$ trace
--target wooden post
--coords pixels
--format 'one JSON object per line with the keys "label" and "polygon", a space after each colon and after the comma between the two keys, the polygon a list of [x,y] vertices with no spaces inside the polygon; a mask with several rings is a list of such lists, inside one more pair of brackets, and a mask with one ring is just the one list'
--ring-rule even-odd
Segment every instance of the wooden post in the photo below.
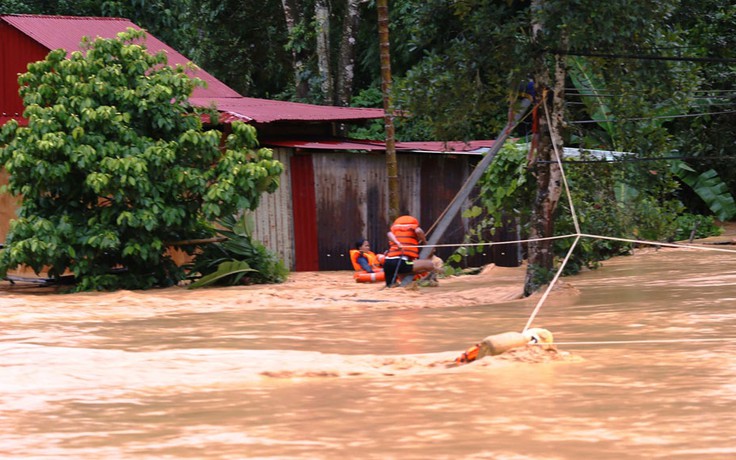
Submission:
{"label": "wooden post", "polygon": [[399,215],[399,191],[398,168],[395,147],[395,133],[393,121],[394,115],[391,93],[391,78],[389,28],[388,0],[377,0],[377,6],[382,88],[386,141],[386,165],[388,184],[388,222],[393,222]]}

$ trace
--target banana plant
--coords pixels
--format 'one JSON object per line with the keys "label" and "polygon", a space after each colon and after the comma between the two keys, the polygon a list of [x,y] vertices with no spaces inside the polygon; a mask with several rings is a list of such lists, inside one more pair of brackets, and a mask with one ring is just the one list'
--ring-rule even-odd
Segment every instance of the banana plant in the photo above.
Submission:
{"label": "banana plant", "polygon": [[191,289],[215,284],[220,285],[231,285],[261,283],[279,283],[285,281],[288,271],[282,261],[252,236],[252,230],[254,225],[252,213],[244,212],[237,216],[230,216],[224,217],[217,221],[217,234],[225,240],[209,244],[202,248],[188,268],[189,272],[202,276],[198,280],[189,285]]}
{"label": "banana plant", "polygon": [[729,191],[727,186],[720,178],[715,170],[711,169],[699,174],[691,167],[681,160],[676,160],[671,165],[672,172],[686,184],[691,187],[696,194],[706,203],[717,219],[723,221],[727,221],[736,216],[736,204],[733,197]]}
{"label": "banana plant", "polygon": [[222,262],[217,266],[217,270],[202,277],[188,286],[191,289],[212,285],[223,279],[229,278],[227,285],[234,285],[239,283],[245,273],[257,271],[249,267],[248,262],[242,261],[231,260]]}
{"label": "banana plant", "polygon": [[[619,140],[611,110],[607,105],[602,95],[605,90],[605,80],[594,71],[588,60],[582,57],[569,57],[569,75],[575,87],[584,97],[582,98],[588,112],[607,135],[614,150],[618,150],[622,144]],[[671,172],[692,189],[704,202],[717,218],[723,221],[728,220],[736,216],[736,203],[727,186],[713,169],[698,174],[696,170],[682,160],[673,160],[671,164]],[[656,115],[651,121],[655,126],[660,126],[668,116],[680,114],[682,110],[673,104],[659,106]],[[618,201],[625,201],[627,197],[636,196],[639,192],[626,185],[622,184],[615,190]],[[698,105],[709,105],[709,100],[702,100]]]}

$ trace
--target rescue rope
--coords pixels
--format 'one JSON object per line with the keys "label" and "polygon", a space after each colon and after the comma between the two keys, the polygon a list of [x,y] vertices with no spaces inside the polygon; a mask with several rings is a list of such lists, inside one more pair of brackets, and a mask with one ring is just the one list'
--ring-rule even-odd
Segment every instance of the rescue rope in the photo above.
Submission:
{"label": "rescue rope", "polygon": [[[607,240],[662,247],[682,248],[732,253],[736,253],[736,249],[718,248],[691,244],[671,243],[587,234],[582,233],[570,191],[562,160],[556,143],[552,141],[555,157],[555,161],[558,165],[567,197],[574,226],[576,233],[558,236],[499,242],[447,244],[417,245],[418,248],[426,248],[476,246],[490,246],[502,244],[515,244],[533,241],[541,241],[575,237],[575,239],[553,278],[540,298],[530,316],[522,332],[526,332],[530,327],[545,301],[561,275],[577,244],[582,237]],[[650,343],[671,343],[736,341],[736,338],[721,338],[719,339],[678,339],[611,341],[565,342],[555,342],[561,345],[594,345],[617,344]],[[545,97],[542,97],[542,104],[548,124],[551,126],[550,114]],[[434,225],[429,229],[428,233],[434,229]],[[537,345],[549,345],[543,343]],[[535,108],[541,104],[537,103]],[[525,117],[531,112],[530,110]]]}
{"label": "rescue rope", "polygon": [[[577,236],[580,236],[581,232],[576,211],[573,202],[560,154],[556,143],[552,141],[556,161],[560,170],[569,204],[574,226]],[[546,88],[543,99],[545,115],[548,125],[551,126],[551,121],[548,109],[547,110],[546,93]]]}
{"label": "rescue rope", "polygon": [[[488,246],[512,244],[524,243],[534,241],[552,240],[575,237],[577,236],[596,239],[602,239],[625,242],[643,245],[668,247],[675,248],[693,249],[723,252],[736,253],[736,249],[720,248],[707,245],[699,245],[683,243],[670,243],[647,240],[641,240],[580,233],[582,234],[568,234],[549,237],[530,239],[512,240],[500,242],[461,243],[438,244],[432,245],[417,245],[418,248],[429,247],[438,248],[445,247]],[[736,241],[733,242],[736,246]]]}
{"label": "rescue rope", "polygon": [[[420,247],[477,246],[491,246],[501,244],[507,244],[575,237],[575,239],[542,296],[540,298],[528,319],[521,333],[527,333],[545,301],[560,277],[574,250],[581,238],[591,238],[662,247],[682,248],[736,253],[736,249],[717,248],[690,244],[672,243],[595,235],[582,233],[570,191],[562,160],[556,143],[552,142],[555,156],[569,204],[571,216],[576,233],[567,235],[512,241],[481,243],[421,245]],[[665,339],[590,341],[579,341],[553,342],[557,345],[604,345],[674,343],[693,343],[736,342],[736,337],[731,338],[702,339]],[[456,363],[466,363],[475,360],[481,345],[477,344],[466,351],[460,358],[456,359]],[[550,114],[545,97],[543,97],[543,106],[547,122],[551,126]],[[538,341],[528,342],[535,345],[547,346],[551,344]]]}
{"label": "rescue rope", "polygon": [[522,333],[527,331],[531,325],[538,312],[560,276],[561,276],[563,269],[570,257],[579,240],[580,240],[580,235],[578,235],[568,251],[557,272],[538,302],[528,320],[522,332]]}
{"label": "rescue rope", "polygon": [[[706,338],[700,339],[662,339],[640,340],[627,340],[605,341],[571,341],[561,342],[555,341],[553,345],[605,345],[628,344],[634,344],[641,343],[639,344],[660,343],[687,343],[710,342],[736,342],[736,337],[727,337],[723,338],[711,339]],[[530,343],[530,345],[544,345],[548,346],[551,344],[539,343]]]}
{"label": "rescue rope", "polygon": [[[554,277],[548,285],[546,290],[537,303],[522,331],[525,332],[528,330],[552,289],[561,275],[573,251],[581,237],[581,232],[573,203],[564,169],[556,143],[553,140],[552,145],[568,199],[571,214],[574,224],[576,232],[576,238],[558,269]],[[552,126],[549,111],[547,104],[546,97],[542,98],[544,102],[543,107],[548,126]]]}

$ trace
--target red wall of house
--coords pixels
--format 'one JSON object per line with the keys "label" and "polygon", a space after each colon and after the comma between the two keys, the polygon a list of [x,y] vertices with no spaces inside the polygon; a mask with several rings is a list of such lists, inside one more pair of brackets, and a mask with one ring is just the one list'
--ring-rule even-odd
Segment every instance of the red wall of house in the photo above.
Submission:
{"label": "red wall of house", "polygon": [[0,126],[13,117],[19,119],[23,111],[23,104],[18,92],[18,75],[27,71],[28,62],[34,62],[45,58],[50,51],[6,23],[0,21],[0,62]]}

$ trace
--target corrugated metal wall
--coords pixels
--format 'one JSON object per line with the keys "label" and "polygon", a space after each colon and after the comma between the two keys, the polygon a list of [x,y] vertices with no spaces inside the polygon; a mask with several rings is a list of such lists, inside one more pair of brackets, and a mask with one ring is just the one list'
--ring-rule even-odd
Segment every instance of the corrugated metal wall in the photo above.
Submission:
{"label": "corrugated metal wall", "polygon": [[273,149],[275,159],[281,162],[284,166],[284,171],[281,176],[279,188],[272,194],[266,194],[262,195],[259,207],[254,213],[254,223],[253,236],[271,250],[276,252],[284,262],[286,266],[290,268],[294,266],[294,252],[292,194],[290,160],[292,153],[292,149]]}
{"label": "corrugated metal wall", "polygon": [[319,266],[320,270],[342,270],[350,268],[348,253],[357,239],[365,237],[371,241],[375,251],[383,250],[385,237],[378,237],[382,232],[384,236],[387,228],[385,220],[387,200],[385,192],[386,176],[384,155],[330,153],[313,153],[318,232]]}
{"label": "corrugated metal wall", "polygon": [[[23,111],[22,101],[18,93],[18,74],[26,72],[28,63],[44,59],[48,53],[47,49],[22,34],[16,29],[1,21],[0,22],[0,61],[0,117],[12,117],[19,116]],[[4,120],[0,119],[0,124]]]}
{"label": "corrugated metal wall", "polygon": [[[375,252],[382,252],[387,249],[386,233],[390,225],[386,220],[387,208],[385,155],[381,154],[352,154],[329,152],[313,153],[318,230],[319,270],[345,270],[351,268],[348,254],[357,238],[368,237]],[[418,218],[423,228],[427,231],[441,214],[465,181],[476,161],[474,157],[425,154],[398,154],[401,212],[411,214]],[[466,219],[457,217],[442,240],[446,242],[461,242],[469,224]],[[454,251],[448,248],[437,251],[440,257],[445,258]],[[490,254],[485,259],[472,262],[488,263]]]}

